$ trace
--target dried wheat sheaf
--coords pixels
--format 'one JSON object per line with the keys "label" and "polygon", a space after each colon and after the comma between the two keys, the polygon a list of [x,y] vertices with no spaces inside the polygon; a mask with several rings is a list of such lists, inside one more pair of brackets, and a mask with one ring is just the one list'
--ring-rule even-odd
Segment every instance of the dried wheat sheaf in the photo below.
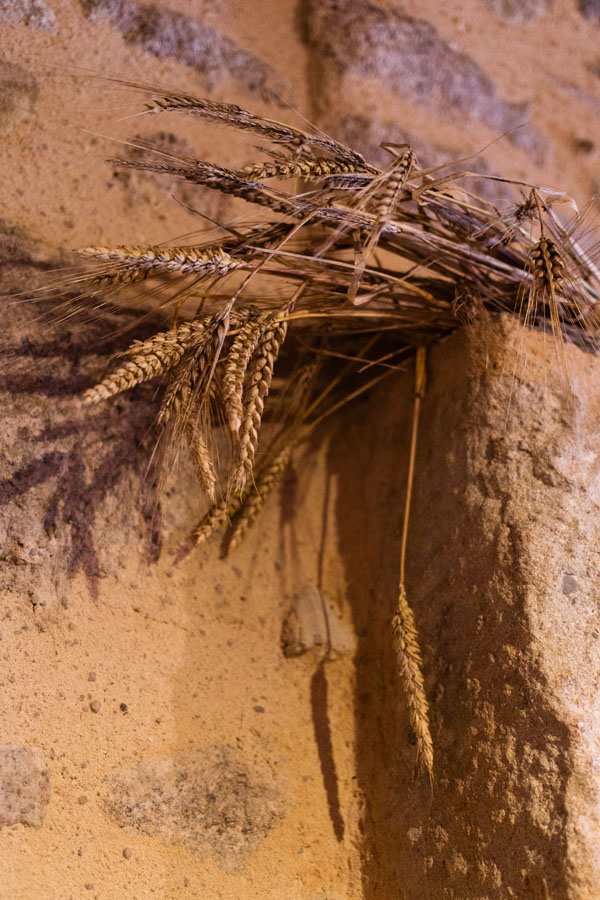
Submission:
{"label": "dried wheat sheaf", "polygon": [[[102,306],[104,296],[125,303],[142,300],[146,310],[164,311],[165,329],[143,341],[135,340],[101,382],[84,394],[85,403],[95,404],[158,375],[166,382],[158,414],[165,460],[172,460],[187,447],[210,507],[194,533],[199,544],[220,530],[228,530],[228,547],[235,546],[259,513],[263,501],[285,469],[295,446],[323,419],[391,373],[407,367],[417,352],[484,308],[507,312],[534,326],[551,326],[559,359],[564,338],[594,345],[598,334],[597,305],[600,287],[593,246],[580,214],[566,220],[559,214],[569,199],[560,193],[498,178],[521,201],[497,205],[468,191],[469,174],[420,169],[410,146],[385,145],[391,160],[384,170],[369,164],[360,154],[317,129],[306,131],[255,115],[237,106],[130,83],[127,87],[144,95],[146,114],[182,114],[241,131],[264,143],[264,160],[234,169],[137,143],[137,158],[110,159],[113,166],[163,173],[228,194],[260,208],[251,226],[223,226],[219,239],[191,246],[88,247],[81,251],[87,265],[56,286],[77,295],[69,303],[86,311]],[[433,777],[433,751],[415,620],[404,588],[404,560],[419,404],[424,382],[418,367],[398,606],[393,621],[393,636],[417,742],[418,764]],[[290,179],[300,179],[297,192],[283,189]]]}

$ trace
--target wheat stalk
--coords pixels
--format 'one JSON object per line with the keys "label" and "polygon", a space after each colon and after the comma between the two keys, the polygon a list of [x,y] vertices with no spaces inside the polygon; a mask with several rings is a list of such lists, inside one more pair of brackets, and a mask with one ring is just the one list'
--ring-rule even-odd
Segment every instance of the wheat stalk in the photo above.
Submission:
{"label": "wheat stalk", "polygon": [[210,501],[214,504],[216,501],[218,480],[213,460],[207,444],[206,437],[196,421],[196,424],[188,423],[186,430],[192,459],[200,482]]}
{"label": "wheat stalk", "polygon": [[417,351],[415,366],[415,388],[403,526],[401,542],[399,588],[396,611],[392,621],[393,639],[401,677],[406,695],[410,721],[417,740],[417,762],[420,769],[426,771],[433,782],[433,745],[430,732],[429,719],[429,708],[425,691],[422,670],[422,661],[414,615],[406,596],[405,581],[408,529],[416,458],[417,436],[421,402],[425,392],[426,371],[425,366],[425,350],[421,346]]}
{"label": "wheat stalk", "polygon": [[242,491],[249,476],[252,472],[258,443],[258,435],[264,411],[264,404],[273,376],[275,362],[287,332],[287,322],[274,322],[264,326],[257,342],[255,354],[248,367],[248,387],[239,429],[239,444],[236,464],[230,478],[231,489],[235,494]]}
{"label": "wheat stalk", "polygon": [[229,424],[232,431],[237,434],[241,425],[243,413],[243,391],[244,381],[249,364],[255,351],[262,332],[261,323],[254,321],[250,321],[243,326],[234,341],[229,352],[223,382],[223,400]]}
{"label": "wheat stalk", "polygon": [[163,273],[185,275],[189,274],[216,275],[223,276],[237,269],[243,264],[235,260],[220,247],[162,247],[85,247],[76,251],[80,256],[110,263],[114,266],[113,270],[106,272],[99,277],[106,282],[131,281]]}
{"label": "wheat stalk", "polygon": [[334,175],[349,174],[359,171],[350,163],[320,157],[314,159],[308,158],[304,159],[284,158],[246,166],[236,172],[241,179],[261,179],[298,177],[306,179],[315,179]]}
{"label": "wheat stalk", "polygon": [[156,334],[144,341],[135,340],[125,353],[130,359],[104,378],[101,382],[86,391],[83,395],[83,402],[90,404],[94,404],[131,388],[140,383],[167,372],[178,365],[188,346],[204,334],[204,324],[194,322],[187,322],[169,331]]}
{"label": "wheat stalk", "polygon": [[260,468],[256,480],[255,486],[243,496],[240,508],[233,521],[228,544],[228,550],[232,551],[239,545],[248,530],[256,519],[266,499],[285,470],[290,460],[293,448],[293,443],[289,443],[278,452],[270,463]]}
{"label": "wheat stalk", "polygon": [[422,671],[422,662],[414,616],[406,597],[405,585],[400,582],[396,612],[392,620],[392,627],[395,650],[407,700],[411,725],[416,736],[417,758],[419,767],[427,772],[431,780],[433,780],[433,743],[431,737],[429,722],[429,709],[424,687]]}
{"label": "wheat stalk", "polygon": [[[267,161],[228,168],[213,162],[155,149],[138,140],[133,146],[154,154],[149,158],[111,160],[114,165],[170,175],[258,206],[261,224],[224,226],[222,239],[188,247],[91,247],[83,250],[90,266],[50,285],[50,291],[68,289],[75,293],[61,304],[61,312],[81,311],[85,317],[108,303],[101,291],[109,286],[111,304],[136,298],[153,312],[176,316],[196,302],[194,320],[133,344],[115,370],[83,396],[92,404],[160,374],[168,382],[159,412],[165,457],[187,442],[211,506],[194,533],[199,544],[231,522],[229,547],[235,547],[253,521],[286,465],[292,447],[327,417],[402,366],[416,353],[417,373],[400,565],[400,587],[392,634],[417,744],[417,763],[433,777],[433,751],[415,620],[407,599],[404,573],[419,410],[424,387],[424,348],[484,308],[513,315],[533,327],[551,325],[561,372],[565,368],[563,338],[597,349],[600,330],[600,266],[597,247],[587,239],[585,220],[579,213],[566,222],[555,210],[570,201],[561,193],[492,176],[514,194],[500,207],[468,191],[470,174],[418,169],[412,148],[387,146],[395,155],[387,169],[374,168],[357,152],[316,129],[305,131],[252,113],[236,105],[130,84],[147,96],[147,113],[186,112],[208,123],[230,127],[270,143]],[[227,478],[219,479],[212,453],[220,420],[228,423],[231,448]],[[320,361],[321,390],[309,378],[306,392],[300,383],[298,364]],[[270,179],[311,179],[310,189],[297,193],[262,183]],[[276,381],[273,370],[289,328],[289,338]],[[262,466],[257,461],[258,441],[267,433]],[[378,366],[380,374],[365,382],[363,370]]]}

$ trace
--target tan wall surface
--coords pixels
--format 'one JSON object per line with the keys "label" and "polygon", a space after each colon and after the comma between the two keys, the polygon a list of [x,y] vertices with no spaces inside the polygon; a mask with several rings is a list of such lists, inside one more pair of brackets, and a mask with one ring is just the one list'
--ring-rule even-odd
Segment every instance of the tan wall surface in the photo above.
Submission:
{"label": "tan wall surface", "polygon": [[[499,669],[480,662],[476,629],[462,664],[435,611],[436,596],[444,593],[455,632],[468,632],[470,607],[447,546],[480,508],[472,490],[487,457],[474,436],[490,408],[487,439],[502,442],[509,377],[481,388],[489,358],[503,359],[503,338],[482,353],[477,337],[454,337],[436,351],[422,465],[447,468],[455,482],[439,502],[447,517],[431,514],[440,495],[421,481],[412,585],[425,584],[416,611],[424,626],[425,671],[442,765],[452,774],[434,792],[413,774],[414,753],[387,643],[386,624],[393,601],[404,478],[410,386],[402,380],[295,456],[296,487],[271,498],[258,526],[233,556],[221,561],[216,550],[195,550],[176,563],[179,546],[203,510],[185,465],[169,486],[158,525],[144,473],[151,449],[152,388],[89,414],[76,396],[104,359],[95,325],[86,334],[64,325],[56,340],[75,349],[72,361],[63,358],[44,329],[31,328],[29,308],[11,307],[4,378],[0,500],[0,900],[43,900],[198,897],[333,900],[340,898],[600,898],[600,863],[594,858],[597,654],[587,640],[596,625],[594,523],[587,518],[561,538],[563,573],[588,566],[588,601],[558,666],[543,634],[547,608],[560,626],[566,612],[546,599],[552,591],[528,557],[518,575],[494,526],[516,530],[530,548],[548,546],[560,531],[536,532],[527,514],[530,495],[506,513],[505,495],[555,478],[565,497],[594,504],[576,470],[589,464],[589,484],[595,484],[597,365],[574,348],[568,350],[587,405],[572,472],[522,472],[511,454],[520,439],[511,432],[502,470],[477,487],[490,502],[469,537],[475,548],[488,527],[488,576],[501,569],[508,581],[494,596],[509,621],[507,636],[492,630],[486,658],[500,653]],[[1,249],[3,281],[26,288],[59,259],[59,250],[85,245],[169,241],[204,226],[171,195],[218,218],[253,216],[244,205],[140,173],[116,175],[104,159],[117,151],[102,135],[127,139],[143,135],[189,146],[202,158],[239,166],[261,157],[250,143],[179,117],[137,117],[139,98],[84,76],[87,71],[207,94],[296,122],[294,109],[368,154],[378,154],[380,140],[412,141],[423,164],[436,164],[489,149],[468,167],[553,186],[585,203],[600,180],[600,5],[591,0],[473,0],[467,3],[416,2],[171,0],[154,6],[123,0],[0,0]],[[316,586],[344,627],[354,633],[357,648],[320,667],[320,648],[291,660],[281,653],[281,625],[290,605]],[[536,429],[554,434],[551,450],[562,460],[573,429],[561,420],[560,401],[534,378],[519,385],[517,425],[526,429],[528,404],[550,403]],[[526,741],[512,712],[510,688],[521,672],[512,651],[528,662],[527,709],[539,703],[539,729]],[[475,551],[465,551],[460,565],[474,584],[482,584]],[[445,384],[448,367],[459,373],[466,357],[474,360],[472,377]],[[508,598],[521,578],[532,588],[514,608]],[[541,497],[537,517],[550,516],[557,494]],[[443,560],[443,570],[427,571],[426,549]],[[492,714],[499,695],[507,700],[506,720]],[[452,471],[453,452],[472,465]],[[573,737],[583,720],[590,727],[579,743]],[[507,768],[497,757],[518,747]],[[443,423],[445,403],[453,407],[453,423]],[[580,669],[568,665],[584,648]]]}

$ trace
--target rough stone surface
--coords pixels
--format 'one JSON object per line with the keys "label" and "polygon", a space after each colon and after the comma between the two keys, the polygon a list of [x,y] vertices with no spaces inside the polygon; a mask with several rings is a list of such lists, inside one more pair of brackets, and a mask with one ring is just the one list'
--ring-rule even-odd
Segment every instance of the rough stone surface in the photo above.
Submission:
{"label": "rough stone surface", "polygon": [[238,749],[228,745],[215,745],[209,747],[178,752],[167,758],[147,759],[124,769],[112,779],[106,802],[109,813],[120,826],[158,836],[168,844],[180,844],[197,853],[202,858],[215,854],[223,868],[230,872],[242,869],[248,856],[254,852],[278,818],[284,816],[281,800],[270,771],[264,766],[257,771],[252,769]]}
{"label": "rough stone surface", "polygon": [[320,657],[325,654],[330,658],[346,655],[353,652],[355,644],[354,637],[347,625],[340,617],[333,604],[328,602],[316,587],[307,585],[296,593],[293,604],[287,612],[282,625],[281,642],[284,656],[291,658],[314,650]]}
{"label": "rough stone surface", "polygon": [[[360,0],[317,0],[309,3],[308,36],[313,49],[315,80],[328,85],[327,90],[322,93],[321,104],[330,109],[335,108],[334,95],[343,92],[340,82],[349,75],[373,79],[392,94],[409,99],[444,116],[481,121],[496,132],[508,132],[528,122],[528,112],[526,106],[503,101],[493,82],[475,61],[453,47],[440,36],[433,24],[413,17],[397,9],[388,10]],[[540,158],[544,151],[544,138],[529,124],[509,135],[515,145]]]}
{"label": "rough stone surface", "polygon": [[[338,514],[359,643],[358,656],[358,778],[368,786],[368,883],[378,883],[383,896],[401,878],[407,900],[428,897],[596,897],[600,887],[600,856],[598,852],[600,727],[597,692],[600,669],[597,580],[600,563],[597,517],[600,480],[598,374],[597,362],[571,346],[566,350],[577,399],[573,409],[559,384],[546,381],[550,355],[540,334],[527,341],[527,365],[523,376],[514,375],[521,330],[495,319],[447,338],[429,357],[428,393],[422,411],[410,533],[407,589],[420,631],[435,753],[433,793],[424,782],[410,778],[414,757],[406,715],[381,717],[378,709],[396,710],[403,702],[389,675],[394,666],[387,633],[397,578],[398,540],[381,510],[398,510],[403,493],[402,478],[409,424],[409,391],[383,390],[357,423],[342,427],[345,449],[332,452],[340,483]],[[365,477],[353,489],[345,454]]]}
{"label": "rough stone surface", "polygon": [[600,18],[600,4],[599,0],[578,0],[578,8],[581,14],[587,19],[596,19]]}
{"label": "rough stone surface", "polygon": [[38,82],[33,74],[20,65],[0,59],[0,134],[6,135],[34,108],[39,92]]}
{"label": "rough stone surface", "polygon": [[[79,573],[84,576],[93,595],[97,593],[98,580],[114,572],[126,557],[128,536],[132,541],[145,534],[147,559],[155,558],[160,544],[160,519],[150,477],[145,476],[152,440],[153,407],[142,391],[127,413],[130,397],[90,416],[78,398],[85,386],[93,384],[107,363],[100,335],[106,335],[111,317],[84,324],[66,317],[63,325],[48,331],[48,317],[61,319],[64,311],[52,312],[55,303],[37,305],[42,326],[32,334],[31,309],[12,306],[11,329],[5,329],[0,340],[1,359],[0,386],[6,418],[0,455],[0,589],[20,596],[36,613],[39,627]],[[0,262],[4,262],[5,286],[12,281],[15,291],[27,285],[31,288],[43,270],[58,263],[31,249],[31,242],[17,232],[7,229],[0,233]],[[114,332],[120,331],[112,351],[131,343],[125,330],[131,313],[117,313],[113,322]],[[102,550],[104,539],[118,527],[124,539],[120,552]],[[130,498],[137,494],[137,500],[120,514],[119,489]],[[35,495],[39,515],[30,518],[22,512]]]}
{"label": "rough stone surface", "polygon": [[286,80],[275,73],[272,68],[212,26],[157,4],[140,4],[132,0],[80,0],[84,11],[94,20],[107,19],[122,33],[126,41],[159,58],[174,58],[196,70],[206,79],[207,88],[213,91],[229,74],[249,88],[269,98],[286,92]]}
{"label": "rough stone surface", "polygon": [[21,824],[40,828],[43,824],[46,810],[50,797],[50,777],[48,765],[45,755],[39,748],[10,745],[0,746],[0,827]]}
{"label": "rough stone surface", "polygon": [[[397,583],[398,538],[403,500],[412,387],[409,377],[355,408],[332,437],[330,453],[316,440],[295,454],[296,479],[268,499],[259,524],[227,561],[208,549],[179,559],[179,547],[203,511],[190,472],[182,464],[158,506],[146,468],[153,443],[154,388],[150,385],[95,410],[82,409],[77,397],[127,340],[125,314],[81,328],[69,320],[54,333],[25,306],[3,302],[0,476],[0,682],[3,741],[43,747],[52,768],[52,797],[42,829],[18,825],[0,829],[1,891],[12,898],[147,897],[217,897],[221,900],[398,900],[452,900],[597,900],[597,651],[597,534],[598,362],[568,347],[576,401],[575,427],[554,378],[555,360],[537,368],[543,340],[520,332],[515,341],[532,365],[513,382],[515,339],[499,330],[492,340],[456,335],[430,354],[409,545],[409,593],[420,627],[436,754],[434,791],[414,774],[414,748],[388,634]],[[563,189],[585,205],[598,175],[597,27],[592,3],[555,0],[547,14],[519,27],[492,13],[483,1],[375,0],[361,5],[365,29],[342,30],[350,6],[342,3],[317,53],[301,31],[319,11],[299,17],[299,4],[165,1],[160,8],[114,2],[86,17],[78,0],[45,0],[56,16],[57,35],[22,21],[0,28],[0,56],[10,66],[2,103],[2,292],[29,289],[66,259],[58,247],[187,240],[205,223],[169,197],[189,188],[164,179],[114,177],[102,160],[119,152],[97,136],[147,137],[200,156],[236,167],[264,157],[251,141],[183,116],[139,117],[141,95],[109,90],[98,80],[46,76],[69,65],[203,94],[239,103],[277,119],[303,121],[264,99],[263,92],[289,78],[296,109],[338,137],[350,132],[376,155],[380,139],[411,140],[422,163],[436,163],[483,148],[522,109],[548,146],[543,170],[535,164],[543,155],[498,141],[484,152],[491,171]],[[237,871],[223,871],[218,850],[209,858],[131,826],[126,835],[106,810],[107,783],[124,768],[208,744],[236,746],[254,774],[256,756],[274,766],[285,812]],[[319,648],[290,661],[281,653],[281,621],[304,584],[316,584],[358,633],[357,653],[319,663]],[[189,205],[230,223],[256,214],[240,201],[231,213],[189,193]],[[402,33],[413,39],[404,64],[397,51]],[[423,61],[440,66],[440,86]],[[187,54],[192,45],[208,52],[199,60]]]}
{"label": "rough stone surface", "polygon": [[0,0],[0,22],[8,24],[22,23],[32,28],[48,32],[52,34],[56,33],[56,22],[54,12],[41,0]]}
{"label": "rough stone surface", "polygon": [[489,7],[491,11],[511,24],[519,25],[535,21],[551,8],[553,0],[484,0],[485,4]]}

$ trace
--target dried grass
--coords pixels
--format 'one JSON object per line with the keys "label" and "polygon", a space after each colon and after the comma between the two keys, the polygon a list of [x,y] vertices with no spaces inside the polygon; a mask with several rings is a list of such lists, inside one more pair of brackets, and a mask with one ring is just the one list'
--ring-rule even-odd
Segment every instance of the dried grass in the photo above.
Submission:
{"label": "dried grass", "polygon": [[[61,306],[65,317],[79,311],[88,316],[103,305],[103,292],[110,286],[111,302],[138,300],[147,310],[162,311],[168,324],[185,321],[144,341],[134,341],[117,368],[83,396],[86,403],[98,402],[158,375],[167,381],[158,416],[167,461],[187,446],[211,506],[194,532],[198,544],[229,524],[229,549],[237,545],[290,460],[292,450],[320,421],[406,363],[407,356],[440,338],[483,308],[510,313],[531,326],[552,330],[561,364],[564,338],[595,348],[598,340],[600,283],[596,248],[589,240],[585,214],[563,219],[556,210],[568,208],[569,197],[530,185],[506,181],[510,195],[502,207],[468,192],[469,173],[445,176],[419,169],[412,149],[389,146],[393,159],[384,171],[368,164],[359,153],[319,131],[304,131],[251,113],[237,106],[130,84],[146,96],[148,113],[184,113],[210,124],[231,127],[271,143],[268,162],[249,163],[236,170],[144,146],[145,158],[110,160],[113,165],[171,175],[240,198],[273,218],[265,223],[223,228],[222,239],[192,246],[87,248],[80,252],[89,264],[50,286],[75,295]],[[419,406],[425,384],[418,381],[402,549],[400,591],[392,628],[421,767],[433,776],[433,753],[416,628],[404,586],[404,563]],[[215,433],[223,420],[229,424],[231,454],[224,478],[214,457]],[[290,347],[282,386],[275,384],[274,371],[286,333]],[[294,193],[262,182],[298,178],[309,182]],[[270,422],[262,464],[254,471],[264,420]]]}

